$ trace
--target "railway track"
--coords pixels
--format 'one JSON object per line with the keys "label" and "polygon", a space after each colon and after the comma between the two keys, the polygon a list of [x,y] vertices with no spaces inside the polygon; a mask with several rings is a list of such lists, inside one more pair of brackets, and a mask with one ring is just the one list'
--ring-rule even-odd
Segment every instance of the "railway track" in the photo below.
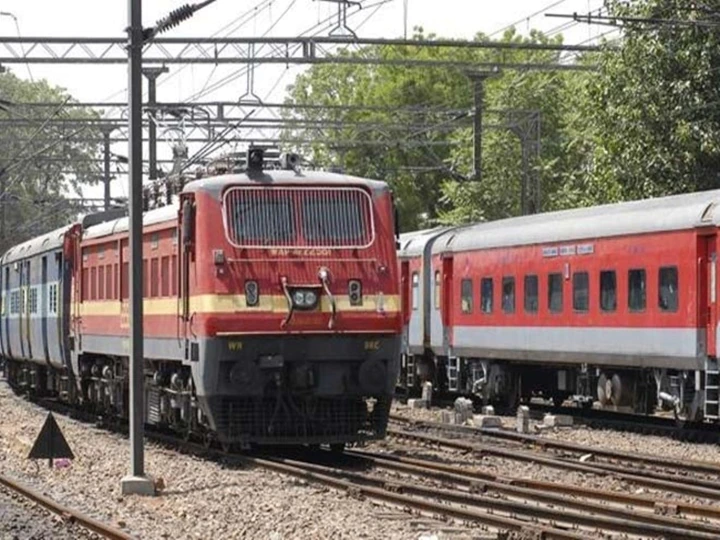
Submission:
{"label": "railway track", "polygon": [[[423,459],[383,455],[363,450],[351,451],[341,454],[326,451],[273,454],[235,454],[163,433],[148,431],[147,438],[174,450],[221,461],[226,466],[259,467],[343,491],[353,496],[366,498],[444,520],[455,520],[476,526],[552,539],[586,539],[591,536],[606,537],[610,531],[623,537],[703,539],[720,538],[720,509],[709,505],[697,505],[618,493],[591,492],[575,486],[492,476],[481,470]],[[720,501],[720,491],[714,490],[713,495]]]}
{"label": "railway track", "polygon": [[691,481],[697,481],[697,485],[717,486],[720,481],[720,464],[704,461],[685,460],[681,462],[677,460],[659,456],[614,450],[550,439],[540,436],[517,433],[509,430],[480,428],[423,421],[415,421],[396,415],[391,415],[390,421],[406,428],[449,433],[483,442],[498,441],[516,448],[540,450],[566,460],[577,460],[584,456],[592,457],[592,465],[620,472],[641,472],[655,477],[659,471],[664,479]]}
{"label": "railway track", "polygon": [[0,475],[0,484],[9,490],[25,499],[37,504],[51,512],[60,516],[64,520],[76,524],[101,537],[111,540],[132,540],[133,537],[122,531],[90,517],[74,509],[64,506],[40,493],[4,475]]}

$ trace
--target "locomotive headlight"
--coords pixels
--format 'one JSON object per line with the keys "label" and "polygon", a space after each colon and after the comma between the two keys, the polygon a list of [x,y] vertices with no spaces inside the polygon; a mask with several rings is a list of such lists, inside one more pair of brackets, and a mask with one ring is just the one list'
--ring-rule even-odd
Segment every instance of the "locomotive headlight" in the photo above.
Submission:
{"label": "locomotive headlight", "polygon": [[245,282],[245,293],[246,305],[249,307],[254,307],[258,305],[259,301],[259,287],[257,282],[253,280],[249,280]]}
{"label": "locomotive headlight", "polygon": [[298,309],[311,309],[315,307],[318,301],[318,296],[316,292],[312,290],[304,289],[296,289],[292,294],[293,306]]}
{"label": "locomotive headlight", "polygon": [[358,280],[350,280],[348,283],[348,293],[349,297],[350,305],[354,306],[358,306],[362,305],[363,301],[362,292],[362,283]]}

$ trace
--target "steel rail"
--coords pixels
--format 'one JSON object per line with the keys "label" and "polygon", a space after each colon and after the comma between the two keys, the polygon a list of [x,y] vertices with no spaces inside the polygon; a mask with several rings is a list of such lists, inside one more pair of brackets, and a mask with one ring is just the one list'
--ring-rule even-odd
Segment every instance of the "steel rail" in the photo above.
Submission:
{"label": "steel rail", "polygon": [[[662,501],[630,495],[626,495],[621,498],[616,497],[617,493],[579,488],[575,486],[541,481],[529,481],[530,486],[523,486],[524,480],[498,476],[472,469],[407,457],[383,455],[365,451],[347,451],[346,454],[371,461],[376,466],[465,485],[474,493],[484,493],[489,491],[511,496],[558,505],[621,519],[674,528],[679,526],[702,532],[712,533],[720,536],[720,526],[698,521],[691,522],[687,521],[680,522],[666,516],[643,512],[638,513],[624,508],[609,506],[603,503],[610,502],[647,508],[666,510],[680,506],[694,506],[672,501]],[[708,506],[698,508],[703,517],[714,517],[720,520],[720,508]],[[600,500],[602,503],[594,503],[573,498],[570,494]]]}
{"label": "steel rail", "polygon": [[667,467],[700,473],[720,475],[720,465],[710,462],[693,460],[679,462],[673,459],[645,454],[640,454],[587,446],[576,443],[552,440],[543,437],[494,429],[455,425],[451,426],[437,422],[411,420],[391,413],[390,420],[414,426],[426,427],[435,429],[473,434],[479,434],[490,438],[503,439],[534,445],[544,448],[563,450],[583,454],[591,454],[608,458],[634,462],[649,465]]}
{"label": "steel rail", "polygon": [[122,531],[83,514],[78,511],[60,504],[46,496],[3,475],[0,475],[0,484],[23,497],[32,501],[40,505],[50,511],[61,516],[64,520],[77,523],[84,528],[89,530],[105,538],[113,540],[132,540],[133,537]]}
{"label": "steel rail", "polygon": [[[535,519],[549,520],[554,523],[564,523],[592,528],[641,535],[661,536],[665,538],[688,539],[717,539],[719,528],[712,528],[708,531],[690,530],[677,522],[670,524],[667,520],[661,525],[647,522],[641,523],[632,519],[622,519],[606,517],[575,511],[561,510],[554,508],[529,505],[525,503],[476,494],[436,487],[423,487],[414,482],[384,479],[317,464],[278,458],[271,458],[272,462],[287,464],[309,470],[326,477],[331,476],[346,478],[353,478],[356,482],[369,484],[373,488],[385,490],[394,494],[412,494],[420,497],[439,498],[464,505],[481,507],[494,512],[500,511],[516,515],[522,515]],[[427,474],[429,470],[419,467],[413,474]],[[444,513],[448,510],[448,505],[440,505]],[[453,480],[460,481],[461,477],[456,476]]]}
{"label": "steel rail", "polygon": [[648,487],[713,500],[720,500],[720,488],[711,488],[689,484],[685,478],[682,483],[675,479],[667,479],[649,478],[635,473],[610,471],[584,463],[577,463],[556,458],[542,456],[528,452],[523,452],[479,444],[463,442],[429,435],[425,435],[388,428],[387,435],[391,437],[404,438],[429,443],[483,455],[488,455],[517,461],[530,462],[539,464],[562,470],[570,470],[604,476],[612,476]]}

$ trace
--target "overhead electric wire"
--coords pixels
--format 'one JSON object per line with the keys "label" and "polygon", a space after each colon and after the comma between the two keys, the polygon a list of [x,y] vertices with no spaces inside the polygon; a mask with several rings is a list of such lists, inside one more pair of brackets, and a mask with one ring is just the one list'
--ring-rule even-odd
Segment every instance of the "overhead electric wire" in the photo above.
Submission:
{"label": "overhead electric wire", "polygon": [[489,34],[488,37],[490,38],[498,34],[504,33],[505,31],[515,27],[517,25],[524,22],[529,20],[537,16],[546,12],[546,11],[566,2],[568,0],[556,0],[543,8],[504,27]]}

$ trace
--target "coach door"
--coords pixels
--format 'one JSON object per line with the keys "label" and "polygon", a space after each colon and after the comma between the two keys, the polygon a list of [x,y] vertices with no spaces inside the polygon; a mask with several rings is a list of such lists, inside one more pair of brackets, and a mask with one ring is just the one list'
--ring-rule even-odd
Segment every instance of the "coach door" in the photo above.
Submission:
{"label": "coach door", "polygon": [[718,300],[717,251],[715,235],[698,236],[698,328],[705,327],[706,354],[713,357],[717,355],[717,341],[716,332],[718,320]]}

